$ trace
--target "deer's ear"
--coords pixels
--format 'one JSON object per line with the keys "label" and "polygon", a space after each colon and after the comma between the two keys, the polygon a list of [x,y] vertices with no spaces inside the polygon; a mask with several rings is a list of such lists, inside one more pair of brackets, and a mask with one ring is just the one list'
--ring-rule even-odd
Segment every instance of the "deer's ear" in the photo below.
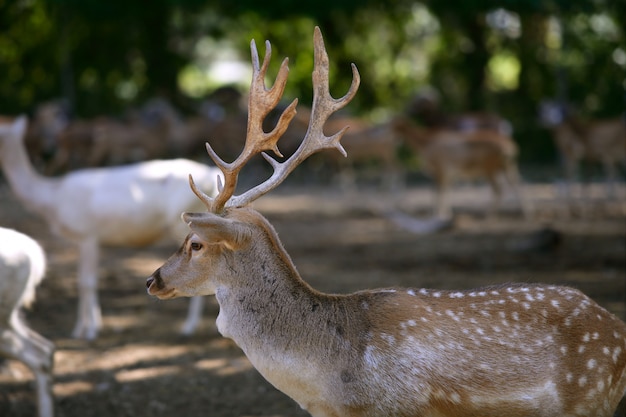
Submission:
{"label": "deer's ear", "polygon": [[209,242],[218,243],[223,245],[230,250],[236,250],[241,248],[249,242],[251,237],[251,230],[245,224],[235,220],[229,219],[210,213],[184,213],[181,218],[187,223],[191,230],[197,234],[203,239]]}

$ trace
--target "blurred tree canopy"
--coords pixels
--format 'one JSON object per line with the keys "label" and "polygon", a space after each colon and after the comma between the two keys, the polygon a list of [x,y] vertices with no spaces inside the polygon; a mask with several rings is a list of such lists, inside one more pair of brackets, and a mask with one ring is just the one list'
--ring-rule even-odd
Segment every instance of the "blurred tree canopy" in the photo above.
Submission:
{"label": "blurred tree canopy", "polygon": [[313,25],[321,26],[331,60],[331,86],[335,97],[344,93],[350,82],[349,64],[354,61],[362,74],[362,86],[351,110],[378,119],[402,110],[412,95],[429,85],[441,93],[443,107],[449,111],[496,110],[512,121],[519,136],[532,136],[536,124],[538,102],[549,97],[567,100],[585,114],[596,116],[616,115],[624,111],[626,56],[626,0],[457,0],[441,1],[326,0],[293,2],[280,0],[270,2],[199,0],[0,0],[0,112],[5,115],[31,111],[42,101],[62,97],[68,100],[77,116],[114,114],[155,96],[165,96],[181,106],[203,96],[219,85],[207,75],[209,68],[223,58],[222,49],[237,54],[240,61],[249,62],[249,40],[256,39],[260,55],[264,53],[263,40],[270,39],[273,47],[273,75],[283,56],[290,57],[290,79],[286,95],[301,97],[303,103],[310,102]]}

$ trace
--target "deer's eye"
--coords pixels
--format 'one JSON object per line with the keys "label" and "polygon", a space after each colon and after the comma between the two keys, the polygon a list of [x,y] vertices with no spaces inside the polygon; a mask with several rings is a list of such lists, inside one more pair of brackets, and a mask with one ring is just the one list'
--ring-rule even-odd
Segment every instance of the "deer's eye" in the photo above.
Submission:
{"label": "deer's eye", "polygon": [[201,243],[197,242],[192,242],[190,245],[191,250],[194,251],[198,251],[202,249],[203,245]]}

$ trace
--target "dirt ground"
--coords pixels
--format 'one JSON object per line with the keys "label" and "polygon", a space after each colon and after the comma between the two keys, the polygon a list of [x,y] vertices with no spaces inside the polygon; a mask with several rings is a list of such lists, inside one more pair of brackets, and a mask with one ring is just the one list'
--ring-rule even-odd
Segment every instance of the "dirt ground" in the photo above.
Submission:
{"label": "dirt ground", "polygon": [[[428,217],[431,192],[427,185],[413,187],[393,196],[374,189],[348,192],[318,188],[299,188],[287,185],[262,198],[255,206],[273,223],[303,277],[319,291],[342,293],[368,288],[396,286],[460,289],[511,281],[556,283],[576,286],[621,318],[626,319],[626,186],[621,186],[621,200],[604,200],[601,188],[593,186],[586,200],[577,202],[569,210],[551,184],[534,183],[525,188],[535,207],[531,218],[522,218],[512,199],[507,199],[503,212],[496,218],[485,218],[483,211],[490,194],[485,187],[465,186],[454,192],[455,221],[450,229],[430,235],[419,235],[401,228],[381,214],[395,209],[415,218]],[[69,338],[76,316],[76,252],[73,246],[51,235],[41,220],[23,211],[4,184],[0,184],[0,225],[15,228],[38,239],[47,252],[49,264],[47,278],[39,288],[37,304],[25,313],[32,327],[56,343],[54,392],[56,417],[110,416],[114,417],[201,416],[224,417],[261,416],[268,417],[307,416],[294,402],[271,386],[252,367],[235,344],[219,335],[214,324],[218,305],[209,296],[200,330],[192,337],[181,337],[178,332],[186,313],[188,300],[159,301],[146,295],[145,280],[177,246],[171,243],[143,249],[105,249],[100,267],[100,297],[104,318],[104,330],[94,343]],[[31,373],[19,363],[8,362],[0,379],[0,416],[29,417],[36,414]],[[549,230],[547,244],[532,243],[540,230]]]}

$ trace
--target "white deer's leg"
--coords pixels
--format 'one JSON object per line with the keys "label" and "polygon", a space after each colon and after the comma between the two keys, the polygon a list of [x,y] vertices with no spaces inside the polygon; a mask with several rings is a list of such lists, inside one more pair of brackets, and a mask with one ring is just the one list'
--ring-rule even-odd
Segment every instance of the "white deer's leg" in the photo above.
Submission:
{"label": "white deer's leg", "polygon": [[54,413],[54,405],[52,387],[52,378],[50,374],[44,373],[36,373],[36,382],[38,402],[38,407],[39,417],[53,417]]}
{"label": "white deer's leg", "polygon": [[204,302],[204,297],[200,296],[195,296],[190,299],[188,312],[187,317],[181,329],[181,333],[184,335],[192,335],[195,331],[200,323]]}
{"label": "white deer's leg", "polygon": [[20,314],[19,310],[14,310],[11,316],[10,326],[21,338],[31,340],[35,344],[48,355],[51,356],[55,349],[55,344],[27,326]]}
{"label": "white deer's leg", "polygon": [[[38,403],[39,417],[53,417],[53,407],[54,409],[52,388],[53,382],[52,371],[53,367],[54,345],[48,340],[37,334],[37,338],[28,338],[31,343],[29,349],[33,357],[32,365],[29,365],[35,374]],[[29,334],[36,334],[30,330]],[[24,362],[28,365],[27,361]]]}
{"label": "white deer's leg", "polygon": [[81,338],[92,340],[96,338],[101,326],[101,314],[97,291],[99,250],[98,240],[90,238],[80,242],[79,251],[80,257],[79,261],[78,280],[78,296],[79,300],[77,322],[72,334],[74,338]]}
{"label": "white deer's leg", "polygon": [[[36,378],[37,400],[39,413],[39,417],[53,417],[52,372],[54,347],[52,343],[38,334],[36,338],[30,338],[12,329],[5,329],[0,332],[0,352],[7,356],[18,360],[24,363],[32,371]],[[29,333],[37,334],[30,331]]]}

